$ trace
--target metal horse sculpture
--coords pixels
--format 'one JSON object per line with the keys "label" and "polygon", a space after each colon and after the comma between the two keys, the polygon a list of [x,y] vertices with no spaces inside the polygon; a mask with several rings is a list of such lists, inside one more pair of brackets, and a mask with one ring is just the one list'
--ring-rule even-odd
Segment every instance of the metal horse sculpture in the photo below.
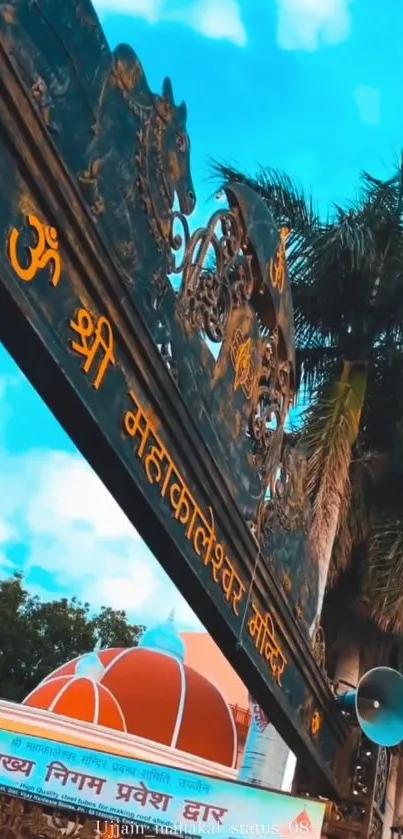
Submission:
{"label": "metal horse sculpture", "polygon": [[[186,128],[187,113],[185,103],[175,106],[171,82],[167,77],[163,85],[162,96],[155,95],[149,89],[142,66],[133,49],[126,45],[119,45],[114,52],[111,71],[106,77],[102,86],[93,130],[94,138],[89,148],[88,167],[79,177],[93,211],[101,224],[103,215],[108,218],[108,234],[111,230],[110,219],[114,219],[113,232],[117,252],[130,284],[134,282],[134,274],[138,268],[147,265],[148,283],[150,275],[161,285],[170,271],[172,259],[171,240],[173,206],[177,194],[181,212],[187,216],[193,211],[196,200],[191,176],[189,155],[190,143]],[[147,228],[139,236],[138,224],[142,217],[148,220]],[[121,126],[126,123],[126,133],[116,134],[116,125]]]}

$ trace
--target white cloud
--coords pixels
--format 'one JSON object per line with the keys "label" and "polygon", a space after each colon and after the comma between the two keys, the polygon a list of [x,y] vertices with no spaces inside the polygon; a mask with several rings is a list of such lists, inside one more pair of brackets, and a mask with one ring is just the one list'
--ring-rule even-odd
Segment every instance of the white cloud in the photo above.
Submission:
{"label": "white cloud", "polygon": [[[11,561],[10,547],[22,547],[25,556],[22,568],[28,588],[43,599],[74,595],[83,602],[88,602],[95,611],[102,605],[126,610],[132,619],[149,625],[165,616],[161,611],[162,603],[167,615],[171,609],[175,609],[178,625],[184,628],[200,628],[200,623],[100,480],[80,455],[61,451],[31,449],[19,454],[13,454],[5,450],[0,427],[0,577],[4,578],[17,569]],[[3,390],[3,404],[12,405],[12,391],[0,379],[0,394]],[[38,576],[38,571],[47,572],[43,583]],[[29,384],[22,382],[21,387],[28,388]]]}
{"label": "white cloud", "polygon": [[276,0],[278,8],[278,42],[282,49],[311,51],[315,50],[323,44],[335,44],[347,39],[350,29],[350,6],[353,0]]}
{"label": "white cloud", "polygon": [[354,96],[361,122],[375,125],[379,123],[380,119],[380,109],[381,105],[380,100],[380,93],[378,89],[370,86],[358,85],[354,92]]}
{"label": "white cloud", "polygon": [[[85,461],[77,456],[62,452],[49,451],[45,458],[30,455],[31,466],[36,459],[36,494],[29,502],[27,517],[33,531],[45,533],[54,532],[55,519],[59,521],[61,527],[73,523],[78,525],[82,524],[97,534],[98,538],[126,538],[136,541],[140,538],[120,508],[100,481],[95,479],[94,474]],[[74,494],[71,487],[75,488]]]}
{"label": "white cloud", "polygon": [[106,604],[115,609],[124,609],[133,614],[157,594],[158,584],[153,564],[149,560],[143,563],[138,562],[133,565],[132,573],[128,575],[129,568],[121,569],[121,576],[101,576],[98,580],[89,582],[82,592],[83,599],[91,603]]}
{"label": "white cloud", "polygon": [[100,15],[111,13],[120,13],[145,19],[151,24],[166,21],[174,21],[188,26],[206,37],[216,40],[227,40],[239,46],[245,46],[247,39],[245,28],[242,21],[239,0],[94,0],[94,6]]}
{"label": "white cloud", "polygon": [[2,546],[8,544],[14,540],[14,529],[10,526],[9,522],[5,519],[0,518],[0,545]]}
{"label": "white cloud", "polygon": [[[246,32],[242,21],[238,4],[235,0],[202,0],[189,11],[188,22],[194,29],[207,37],[217,40],[228,40],[242,47],[246,45],[247,39]],[[186,22],[185,16],[182,21]]]}

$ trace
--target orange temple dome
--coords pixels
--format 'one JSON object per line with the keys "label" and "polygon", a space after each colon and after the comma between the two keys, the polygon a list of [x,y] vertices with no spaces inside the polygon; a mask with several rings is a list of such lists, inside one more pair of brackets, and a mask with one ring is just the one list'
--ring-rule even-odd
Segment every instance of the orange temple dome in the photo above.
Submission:
{"label": "orange temple dome", "polygon": [[145,632],[138,647],[126,649],[117,648],[93,651],[62,666],[49,676],[25,699],[23,704],[57,713],[71,718],[94,723],[142,737],[230,767],[235,766],[237,753],[237,739],[235,726],[231,711],[219,690],[208,680],[184,663],[185,647],[170,618],[167,622]]}

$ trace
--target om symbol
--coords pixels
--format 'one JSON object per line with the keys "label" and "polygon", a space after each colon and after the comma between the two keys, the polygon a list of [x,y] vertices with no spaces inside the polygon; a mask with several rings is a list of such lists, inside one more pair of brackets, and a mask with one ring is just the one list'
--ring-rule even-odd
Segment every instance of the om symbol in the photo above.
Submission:
{"label": "om symbol", "polygon": [[248,379],[250,369],[252,362],[252,342],[250,338],[242,344],[239,348],[236,361],[236,374],[234,387],[235,391],[239,387],[245,385]]}
{"label": "om symbol", "polygon": [[321,714],[317,711],[315,711],[312,716],[311,721],[310,729],[311,731],[311,735],[314,736],[318,734],[321,728],[322,724],[322,718]]}
{"label": "om symbol", "polygon": [[275,259],[271,259],[269,268],[270,272],[270,277],[272,285],[280,294],[283,292],[286,278],[286,261],[285,244],[290,232],[288,228],[282,228],[280,231],[280,244]]}
{"label": "om symbol", "polygon": [[231,347],[231,359],[235,370],[234,391],[241,387],[247,399],[251,399],[253,395],[256,378],[255,366],[253,360],[253,344],[251,338],[244,340],[244,337],[239,329],[237,329],[234,336]]}
{"label": "om symbol", "polygon": [[30,256],[29,265],[25,268],[21,265],[18,254],[18,248],[21,231],[14,228],[11,231],[8,242],[8,257],[13,268],[18,277],[24,282],[31,282],[40,270],[46,267],[50,264],[51,268],[50,280],[54,288],[59,284],[61,273],[61,259],[59,250],[58,235],[56,229],[50,226],[43,224],[35,215],[27,215],[27,222],[28,226],[36,231],[37,238],[37,242],[35,246],[27,248]]}

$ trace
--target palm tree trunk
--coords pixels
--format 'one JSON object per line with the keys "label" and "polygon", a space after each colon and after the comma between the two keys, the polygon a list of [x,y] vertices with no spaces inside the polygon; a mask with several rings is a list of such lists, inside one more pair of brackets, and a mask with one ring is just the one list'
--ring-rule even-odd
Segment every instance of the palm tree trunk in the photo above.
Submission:
{"label": "palm tree trunk", "polygon": [[311,554],[317,563],[319,576],[317,616],[321,613],[331,559],[334,541],[338,530],[341,509],[349,494],[349,472],[352,455],[352,448],[358,436],[367,383],[367,363],[345,361],[339,382],[330,388],[314,408],[307,426],[308,452],[308,489],[312,502],[312,515],[309,539]]}

